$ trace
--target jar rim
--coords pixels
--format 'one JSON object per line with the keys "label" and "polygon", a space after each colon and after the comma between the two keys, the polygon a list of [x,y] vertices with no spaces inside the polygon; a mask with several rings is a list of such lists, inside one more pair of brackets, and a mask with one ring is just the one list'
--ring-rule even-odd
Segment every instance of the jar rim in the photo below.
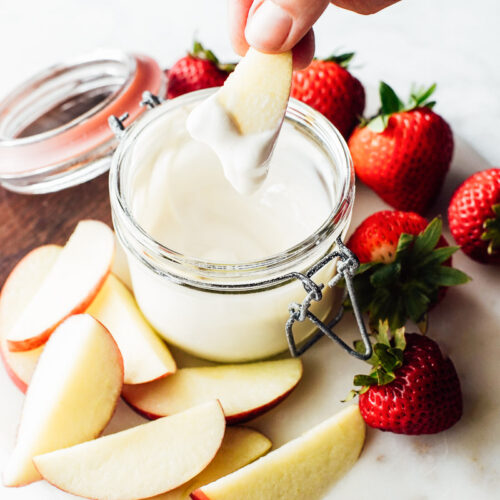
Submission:
{"label": "jar rim", "polygon": [[[123,189],[124,169],[128,149],[135,140],[150,123],[164,114],[174,109],[204,99],[215,92],[218,88],[210,88],[189,93],[168,101],[142,115],[126,129],[112,158],[109,180],[110,198],[113,220],[116,232],[122,244],[152,270],[177,282],[193,286],[207,288],[233,288],[233,285],[216,282],[228,278],[252,279],[250,286],[255,284],[253,279],[263,274],[268,277],[271,273],[280,271],[308,256],[312,250],[336,233],[343,230],[350,219],[355,188],[354,170],[348,146],[340,133],[327,118],[303,102],[290,97],[285,120],[294,120],[299,116],[303,118],[308,126],[324,137],[324,144],[330,148],[334,147],[340,155],[341,160],[337,202],[319,228],[302,241],[283,251],[262,259],[246,262],[226,264],[219,262],[212,262],[185,255],[164,245],[151,236],[134,217]],[[171,265],[179,266],[179,270],[189,271],[191,275],[196,273],[201,279],[186,278],[182,272],[172,274]],[[140,246],[142,251],[136,251],[128,244],[129,236]],[[122,235],[123,230],[128,236]]]}
{"label": "jar rim", "polygon": [[114,49],[101,49],[92,53],[82,55],[57,63],[42,70],[18,86],[0,102],[0,123],[3,128],[12,128],[9,118],[19,105],[24,105],[24,101],[30,99],[33,92],[39,92],[44,90],[44,86],[53,85],[54,79],[60,78],[74,71],[88,68],[108,62],[113,63],[120,67],[123,72],[120,84],[116,86],[115,90],[108,95],[96,105],[69,121],[44,131],[22,137],[18,137],[16,133],[8,133],[0,136],[0,140],[3,147],[15,147],[30,143],[42,141],[52,136],[57,135],[79,124],[102,109],[119,94],[130,81],[137,67],[134,57],[129,54]]}

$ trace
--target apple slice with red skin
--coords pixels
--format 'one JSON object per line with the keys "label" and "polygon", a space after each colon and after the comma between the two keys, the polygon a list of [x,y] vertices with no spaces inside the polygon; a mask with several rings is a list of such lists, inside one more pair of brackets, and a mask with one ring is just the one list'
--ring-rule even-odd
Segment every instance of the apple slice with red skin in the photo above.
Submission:
{"label": "apple slice with red skin", "polygon": [[255,417],[272,408],[285,398],[296,386],[302,375],[302,364],[299,358],[243,364],[188,368],[179,369],[176,373],[163,379],[141,385],[124,385],[122,396],[129,405],[147,418],[155,418],[176,413],[211,399],[218,399],[223,407],[227,422],[231,424],[248,420]]}
{"label": "apple slice with red skin", "polygon": [[358,408],[356,404],[345,409],[311,429],[299,437],[287,443],[254,462],[191,493],[192,500],[225,500],[229,499],[248,500],[271,500],[276,499],[299,500],[323,498],[331,487],[354,465],[362,449],[365,437],[365,425]]}
{"label": "apple slice with red skin", "polygon": [[44,344],[58,325],[71,315],[83,312],[93,300],[104,283],[110,271],[113,259],[115,245],[113,231],[105,224],[98,221],[86,220],[79,223],[39,288],[7,335],[8,349],[14,352],[32,350]]}
{"label": "apple slice with red skin", "polygon": [[[100,321],[110,331],[118,345],[123,356],[125,368],[125,382],[132,384],[154,380],[175,372],[176,365],[166,345],[157,335],[142,315],[131,292],[113,275],[109,274],[103,286],[86,311]],[[29,351],[13,352],[8,349],[6,336],[39,288],[55,263],[62,249],[59,245],[46,245],[33,250],[17,264],[7,279],[0,295],[0,352],[8,373],[11,378],[21,391],[25,392],[44,346]]]}
{"label": "apple slice with red skin", "polygon": [[270,440],[258,431],[247,427],[233,426],[235,427],[227,427],[224,436],[221,447],[214,458],[207,467],[191,480],[175,489],[165,493],[152,497],[146,500],[189,500],[191,491],[228,474],[250,463],[258,458],[268,452],[272,444]]}
{"label": "apple slice with red skin", "polygon": [[13,326],[39,288],[60,254],[62,247],[58,245],[44,245],[33,250],[21,259],[11,272],[5,282],[0,295],[0,353],[7,372],[14,383],[22,392],[26,392],[43,347],[24,352],[11,352],[8,348],[6,337]]}
{"label": "apple slice with red skin", "polygon": [[8,463],[3,472],[3,478],[5,486],[21,486],[42,479],[33,464],[33,456],[63,448],[95,438],[100,434],[112,416],[123,385],[123,361],[119,350],[112,336],[103,325],[88,314],[73,316],[64,321],[56,330],[47,343],[39,359],[26,395],[15,447]]}
{"label": "apple slice with red skin", "polygon": [[221,405],[216,401],[210,401],[181,413],[160,419],[85,443],[34,457],[33,462],[44,478],[59,489],[79,496],[108,500],[141,499],[160,494],[178,487],[193,478],[209,465],[221,446],[225,429],[225,420]]}

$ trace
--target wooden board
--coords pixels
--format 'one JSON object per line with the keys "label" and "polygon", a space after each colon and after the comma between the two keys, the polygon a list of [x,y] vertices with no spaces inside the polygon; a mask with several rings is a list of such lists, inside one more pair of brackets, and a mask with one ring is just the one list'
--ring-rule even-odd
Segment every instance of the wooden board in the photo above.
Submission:
{"label": "wooden board", "polygon": [[60,192],[43,195],[23,195],[10,192],[0,186],[0,286],[2,285],[10,271],[19,260],[29,251],[37,246],[50,243],[64,244],[79,220],[88,218],[101,220],[111,225],[111,217],[108,190],[108,174],[106,173],[89,182]]}

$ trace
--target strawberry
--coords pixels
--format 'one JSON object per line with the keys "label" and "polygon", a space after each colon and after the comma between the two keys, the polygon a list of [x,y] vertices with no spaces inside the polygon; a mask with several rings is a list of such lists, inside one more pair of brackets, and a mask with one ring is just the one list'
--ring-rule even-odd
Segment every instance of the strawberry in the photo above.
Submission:
{"label": "strawberry", "polygon": [[452,197],[448,210],[448,219],[451,232],[455,240],[465,254],[478,261],[483,263],[500,264],[500,168],[492,168],[487,170],[473,174],[459,187]]}
{"label": "strawberry", "polygon": [[171,99],[183,94],[193,91],[213,87],[217,87],[222,85],[229,74],[234,68],[234,64],[221,64],[212,51],[204,49],[200,42],[195,41],[193,51],[176,62],[168,72],[168,88],[167,97]]}
{"label": "strawberry", "polygon": [[[385,210],[373,214],[364,220],[351,236],[347,245],[357,256],[361,263],[378,262],[390,263],[394,261],[399,238],[403,232],[412,235],[417,235],[427,228],[427,220],[423,217],[415,213],[411,212]],[[446,241],[442,236],[438,246],[443,246],[447,245]]]}
{"label": "strawberry", "polygon": [[355,53],[348,53],[321,60],[315,59],[306,69],[293,72],[291,96],[304,102],[323,114],[333,123],[343,136],[347,139],[363,112],[365,104],[365,93],[362,84],[348,72],[347,67]]}
{"label": "strawberry", "polygon": [[[359,407],[362,417],[369,426],[383,430],[401,434],[415,435],[436,433],[448,429],[460,419],[462,414],[462,398],[460,382],[453,364],[450,359],[443,356],[437,343],[428,337],[414,333],[405,334],[403,328],[396,331],[390,340],[387,323],[381,323],[374,347],[374,353],[368,362],[373,366],[370,375],[357,375],[354,379],[354,385],[363,386],[360,391],[352,391],[359,394]],[[364,348],[356,343],[357,350]]]}
{"label": "strawberry", "polygon": [[444,287],[466,283],[469,279],[464,273],[451,267],[451,256],[459,247],[450,247],[442,235],[442,222],[438,217],[428,224],[425,218],[415,213],[388,210],[374,213],[362,222],[347,242],[347,247],[357,255],[361,264],[353,281],[360,309],[369,313],[371,325],[375,325],[381,320],[388,320],[391,328],[400,328],[409,318],[418,324],[423,332],[426,328],[428,311],[442,299]]}
{"label": "strawberry", "polygon": [[453,138],[451,129],[442,117],[431,110],[435,103],[428,100],[435,89],[435,84],[426,90],[412,92],[409,104],[404,105],[388,85],[381,81],[380,88],[381,109],[378,115],[355,130],[349,140],[349,145],[356,173],[360,180],[372,189],[387,203],[397,209],[424,213],[434,201],[440,191],[451,162],[453,147]]}

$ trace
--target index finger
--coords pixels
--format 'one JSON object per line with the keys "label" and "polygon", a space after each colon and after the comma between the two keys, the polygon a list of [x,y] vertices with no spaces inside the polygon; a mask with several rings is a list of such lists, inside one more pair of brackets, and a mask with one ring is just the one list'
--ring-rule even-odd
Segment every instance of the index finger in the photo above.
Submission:
{"label": "index finger", "polygon": [[242,56],[245,54],[249,47],[244,34],[245,29],[250,8],[254,0],[228,0],[229,31],[231,42],[235,51]]}

